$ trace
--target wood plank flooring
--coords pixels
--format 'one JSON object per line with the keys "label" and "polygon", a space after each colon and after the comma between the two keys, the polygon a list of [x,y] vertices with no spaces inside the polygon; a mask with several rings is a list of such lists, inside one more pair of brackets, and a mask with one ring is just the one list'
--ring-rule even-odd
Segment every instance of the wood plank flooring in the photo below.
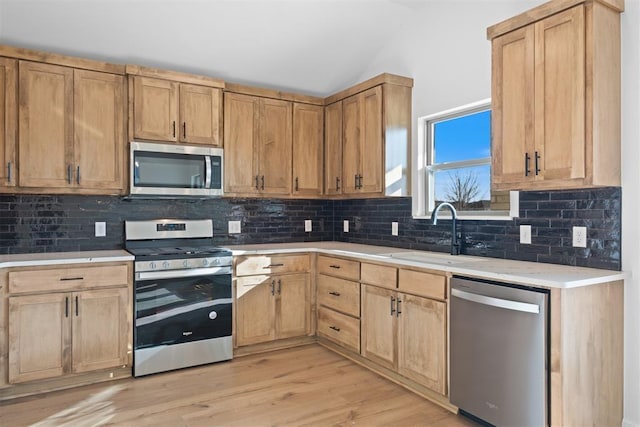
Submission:
{"label": "wood plank flooring", "polygon": [[306,346],[237,358],[232,361],[133,379],[128,379],[65,390],[27,398],[17,399],[0,404],[0,426],[22,426],[33,425],[38,427],[65,426],[81,427],[90,426],[321,426],[420,426],[443,427],[474,426],[472,422],[449,412],[319,345],[314,344]]}

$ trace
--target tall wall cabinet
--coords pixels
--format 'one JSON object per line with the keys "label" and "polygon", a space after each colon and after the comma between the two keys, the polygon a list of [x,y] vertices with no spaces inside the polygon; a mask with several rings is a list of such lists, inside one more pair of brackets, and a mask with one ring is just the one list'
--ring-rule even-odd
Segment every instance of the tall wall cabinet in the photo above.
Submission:
{"label": "tall wall cabinet", "polygon": [[620,23],[621,1],[594,1],[551,2],[489,28],[487,34],[492,43],[492,136],[493,146],[492,185],[499,190],[524,189],[558,189],[591,186],[620,186]]}

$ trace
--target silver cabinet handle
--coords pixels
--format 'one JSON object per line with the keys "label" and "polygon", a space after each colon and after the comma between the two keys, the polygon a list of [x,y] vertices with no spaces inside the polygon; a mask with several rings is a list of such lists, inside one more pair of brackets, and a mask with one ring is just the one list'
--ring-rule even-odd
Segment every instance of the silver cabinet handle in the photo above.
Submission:
{"label": "silver cabinet handle", "polygon": [[452,289],[451,292],[452,296],[472,302],[485,305],[517,311],[538,314],[540,313],[540,307],[536,304],[527,303],[491,297],[468,292],[457,289]]}

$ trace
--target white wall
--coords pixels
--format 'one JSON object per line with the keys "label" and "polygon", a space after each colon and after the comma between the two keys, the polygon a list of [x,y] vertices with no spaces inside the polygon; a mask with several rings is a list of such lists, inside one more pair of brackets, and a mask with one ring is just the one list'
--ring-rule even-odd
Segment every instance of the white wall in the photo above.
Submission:
{"label": "white wall", "polygon": [[[388,42],[359,79],[385,71],[415,77],[413,94],[414,142],[417,136],[416,118],[490,97],[490,70],[491,60],[490,45],[486,38],[486,27],[544,2],[540,1],[478,1],[444,0],[431,2],[416,12],[401,33]],[[640,427],[640,193],[640,114],[640,0],[626,0],[626,11],[622,15],[622,64],[623,84],[622,139],[623,161],[622,245],[623,269],[631,273],[631,279],[625,283],[625,378],[624,427]]]}

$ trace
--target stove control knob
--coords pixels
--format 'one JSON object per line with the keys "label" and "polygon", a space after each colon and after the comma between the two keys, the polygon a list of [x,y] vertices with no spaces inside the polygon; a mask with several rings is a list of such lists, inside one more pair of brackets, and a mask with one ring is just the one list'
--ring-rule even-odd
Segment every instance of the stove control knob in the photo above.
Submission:
{"label": "stove control knob", "polygon": [[210,260],[206,258],[205,257],[202,261],[202,265],[205,267],[206,267],[210,264]]}
{"label": "stove control knob", "polygon": [[188,260],[184,260],[183,263],[182,263],[185,268],[187,268],[191,265],[190,264]]}
{"label": "stove control knob", "polygon": [[152,269],[156,269],[157,267],[157,266],[156,262],[150,262],[149,266],[151,270]]}
{"label": "stove control knob", "polygon": [[162,267],[166,269],[168,269],[170,267],[170,263],[168,261],[164,261],[162,264]]}
{"label": "stove control knob", "polygon": [[216,258],[217,259],[213,259],[212,262],[214,265],[218,265],[220,264],[220,260]]}

